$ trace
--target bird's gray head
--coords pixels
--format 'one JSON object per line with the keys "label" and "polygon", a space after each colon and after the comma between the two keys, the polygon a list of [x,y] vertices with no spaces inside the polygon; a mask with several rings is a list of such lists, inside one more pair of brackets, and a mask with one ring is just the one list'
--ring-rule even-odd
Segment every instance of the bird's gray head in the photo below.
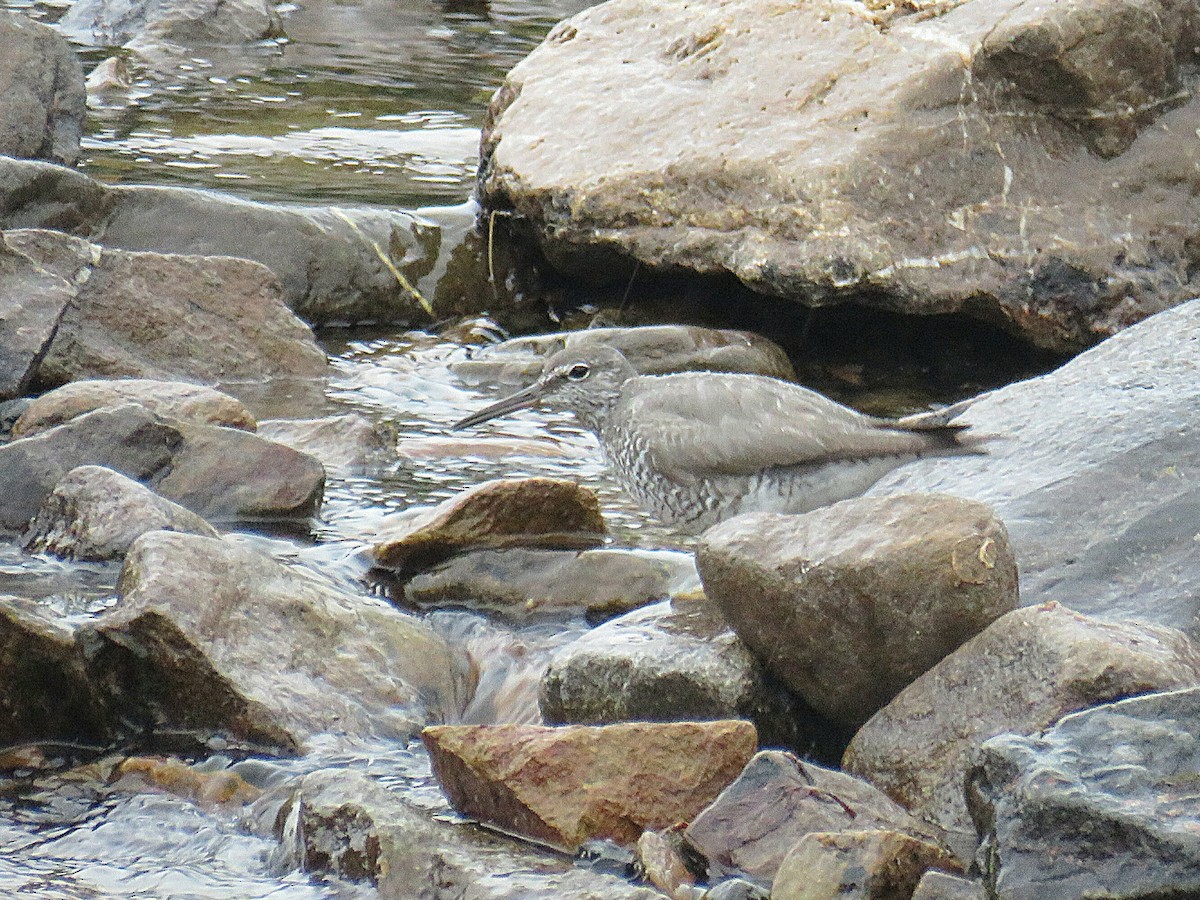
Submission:
{"label": "bird's gray head", "polygon": [[466,428],[514,411],[531,407],[543,401],[553,407],[569,409],[591,430],[598,431],[609,411],[619,398],[622,385],[637,372],[618,350],[604,346],[575,349],[567,348],[548,358],[538,379],[535,383],[457,422],[451,429]]}

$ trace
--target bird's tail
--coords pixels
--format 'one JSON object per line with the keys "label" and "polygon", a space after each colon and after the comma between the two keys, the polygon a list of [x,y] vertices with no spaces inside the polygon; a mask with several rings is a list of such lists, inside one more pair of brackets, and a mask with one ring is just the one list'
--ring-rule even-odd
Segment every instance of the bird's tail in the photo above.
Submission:
{"label": "bird's tail", "polygon": [[927,434],[931,439],[932,448],[939,452],[971,454],[986,454],[987,450],[982,445],[996,436],[967,432],[971,427],[969,423],[954,422],[978,398],[969,398],[947,406],[911,415],[895,420],[894,426]]}

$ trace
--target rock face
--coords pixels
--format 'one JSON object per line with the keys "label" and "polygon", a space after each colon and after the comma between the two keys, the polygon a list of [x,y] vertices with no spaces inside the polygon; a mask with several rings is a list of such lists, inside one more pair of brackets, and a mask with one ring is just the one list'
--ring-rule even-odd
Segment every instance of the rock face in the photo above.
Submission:
{"label": "rock face", "polygon": [[1120,898],[1200,895],[1200,813],[1193,779],[1200,768],[1200,688],[1142,696],[1090,709],[1062,718],[1053,728],[1038,736],[1000,735],[986,742],[967,783],[972,815],[984,839],[978,859],[991,895],[1004,900],[1065,900],[1088,896]]}
{"label": "rock face", "polygon": [[49,231],[17,230],[6,234],[8,243],[75,287],[77,296],[64,315],[37,374],[42,380],[61,383],[86,378],[124,377],[207,381],[287,375],[316,376],[326,373],[327,361],[308,327],[286,307],[277,281],[265,266],[239,259],[109,251],[80,239]]}
{"label": "rock face", "polygon": [[464,814],[515,833],[575,851],[586,839],[605,838],[632,845],[645,829],[659,829],[694,816],[737,776],[755,751],[756,733],[747,721],[716,722],[627,723],[605,726],[432,726],[422,733],[437,777],[453,806]]}
{"label": "rock face", "polygon": [[702,598],[664,601],[618,617],[581,636],[554,654],[542,680],[539,704],[544,721],[550,724],[606,724],[624,721],[676,721],[741,718],[753,721],[764,744],[794,746],[802,741],[797,731],[797,703],[767,680],[762,668],[711,602]]}
{"label": "rock face", "polygon": [[841,772],[816,765],[781,751],[762,751],[755,756],[742,773],[718,798],[689,824],[684,833],[687,844],[708,860],[710,880],[729,873],[743,873],[759,882],[771,884],[786,856],[806,835],[877,829],[903,833],[924,843],[938,843],[937,831],[922,823],[867,782]]}
{"label": "rock face", "polygon": [[374,563],[383,568],[412,570],[435,564],[456,553],[474,549],[527,546],[567,548],[593,546],[601,542],[606,531],[597,496],[590,489],[569,480],[547,478],[497,479],[475,486],[433,508],[399,515],[381,531],[373,550]]}
{"label": "rock face", "polygon": [[1004,526],[985,505],[948,496],[904,495],[886,498],[852,499],[803,515],[755,514],[737,517],[706,532],[697,549],[697,562],[707,595],[715,601],[737,633],[772,672],[822,714],[847,725],[859,725],[916,678],[1000,616],[1017,607],[1017,570]]}
{"label": "rock face", "polygon": [[962,788],[972,753],[989,738],[1005,732],[1029,734],[1046,727],[1064,715],[1095,704],[1132,695],[1200,684],[1200,649],[1181,632],[1167,628],[1129,623],[1104,622],[1074,613],[1055,603],[1008,613],[914,682],[860,729],[847,748],[842,764],[847,772],[866,779],[919,816],[961,835],[973,835]]}
{"label": "rock face", "polygon": [[425,724],[455,714],[465,700],[456,661],[442,639],[423,624],[373,598],[351,596],[298,569],[291,569],[253,550],[217,539],[154,531],[141,537],[128,553],[118,586],[120,605],[97,620],[85,639],[97,683],[115,686],[126,717],[150,727],[162,725],[205,733],[218,732],[288,750],[300,749],[311,736],[326,733],[405,740]]}
{"label": "rock face", "polygon": [[162,530],[189,533],[215,538],[219,535],[208,523],[191,511],[156,494],[141,484],[110,469],[98,466],[83,466],[72,470],[58,482],[31,523],[24,539],[25,548],[32,552],[46,552],[69,559],[100,560],[121,558],[137,538],[148,531]]}
{"label": "rock face", "polygon": [[67,309],[75,296],[75,289],[63,279],[50,275],[30,258],[10,247],[0,233],[0,399],[15,397],[25,392],[33,380]]}
{"label": "rock face", "polygon": [[64,423],[93,410],[128,402],[137,404],[155,414],[179,420],[256,431],[255,419],[248,409],[235,398],[206,386],[183,382],[168,382],[142,379],[96,380],[89,379],[66,384],[38,397],[19,417],[13,428],[14,437],[28,436]]}
{"label": "rock face", "polygon": [[806,835],[785,859],[772,885],[771,900],[884,900],[911,895],[925,870],[938,866],[955,866],[954,862],[943,849],[901,833],[878,830],[857,830],[837,833],[813,833]]}
{"label": "rock face", "polygon": [[0,93],[0,156],[40,158],[72,166],[78,160],[86,100],[82,67],[71,46],[54,29],[31,20],[18,12],[0,11],[0,83],[5,87]]}
{"label": "rock face", "polygon": [[623,0],[593,7],[554,28],[540,47],[512,71],[492,102],[482,142],[480,186],[486,206],[513,210],[530,224],[548,258],[562,270],[612,278],[617,256],[653,269],[729,273],[760,292],[815,305],[851,301],[914,313],[962,312],[1004,325],[1044,348],[1075,350],[1193,295],[1197,212],[1200,99],[1193,97],[1200,18],[1191,0],[1095,0],[1066,4],[1048,0],[953,0],[939,5],[813,2],[775,8],[744,0],[679,4]]}
{"label": "rock face", "polygon": [[962,418],[978,432],[997,435],[986,456],[919,460],[885,476],[868,492],[868,496],[920,491],[939,491],[986,502],[1007,525],[1020,570],[1022,601],[1030,605],[1056,599],[1087,614],[1165,624],[1195,633],[1200,605],[1200,555],[1196,551],[1196,511],[1200,498],[1200,336],[1200,301],[1193,301],[1140,324],[1093,348],[1051,374],[997,390],[976,400]]}

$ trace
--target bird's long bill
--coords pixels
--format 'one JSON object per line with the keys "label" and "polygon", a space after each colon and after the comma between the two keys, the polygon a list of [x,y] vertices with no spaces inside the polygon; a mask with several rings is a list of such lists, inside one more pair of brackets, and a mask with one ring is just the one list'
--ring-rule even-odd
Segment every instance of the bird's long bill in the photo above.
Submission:
{"label": "bird's long bill", "polygon": [[505,414],[534,406],[541,396],[541,386],[538,382],[504,398],[462,419],[451,426],[451,430],[458,430],[468,428],[482,423]]}

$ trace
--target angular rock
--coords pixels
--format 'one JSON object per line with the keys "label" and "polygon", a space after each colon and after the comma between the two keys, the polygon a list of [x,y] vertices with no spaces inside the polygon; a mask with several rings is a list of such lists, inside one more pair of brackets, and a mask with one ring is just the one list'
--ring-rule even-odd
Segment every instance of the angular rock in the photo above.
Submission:
{"label": "angular rock", "polygon": [[311,456],[241,430],[180,422],[175,425],[184,440],[173,456],[171,468],[150,480],[155,491],[211,521],[270,520],[308,517],[315,514],[323,496],[325,472],[320,462]]}
{"label": "angular rock", "polygon": [[403,586],[406,602],[422,606],[457,605],[496,610],[509,618],[584,612],[590,621],[602,620],[699,587],[692,556],[681,552],[616,549],[599,549],[580,552],[517,548],[501,550],[481,550],[458,555],[428,571],[417,574]]}
{"label": "angular rock", "polygon": [[191,511],[156,494],[141,484],[111,469],[98,466],[82,466],[72,470],[59,481],[43,503],[23,539],[26,551],[47,552],[67,559],[100,560],[121,558],[140,534],[156,530],[183,532],[215,538],[219,535],[208,523]]}
{"label": "angular rock", "polygon": [[697,564],[708,596],[716,602],[735,631],[765,665],[820,713],[850,726],[861,724],[918,676],[1017,604],[1017,569],[1004,526],[985,504],[940,495],[902,495],[886,498],[855,498],[803,515],[755,514],[737,517],[706,532],[697,549]]}
{"label": "angular rock", "polygon": [[73,166],[79,156],[81,136],[86,112],[86,100],[82,67],[72,47],[54,29],[30,19],[18,12],[0,10],[0,83],[5,87],[0,93],[0,156],[34,157]]}
{"label": "angular rock", "polygon": [[375,426],[362,416],[349,414],[313,419],[272,419],[259,423],[257,433],[262,437],[284,445],[317,458],[329,471],[358,471],[389,456],[392,442]]}
{"label": "angular rock", "polygon": [[648,374],[703,370],[767,375],[790,380],[796,375],[785,352],[773,342],[751,332],[715,329],[682,325],[656,325],[636,327],[604,327],[515,338],[482,348],[469,359],[452,365],[452,371],[469,382],[531,383],[540,372],[545,358],[565,348],[582,349],[599,345],[614,347],[622,352],[639,373]]}
{"label": "angular rock", "polygon": [[27,436],[64,423],[92,410],[128,402],[135,403],[158,415],[185,421],[256,431],[254,416],[240,401],[211,387],[183,382],[142,379],[118,379],[110,380],[88,379],[67,384],[39,396],[20,417],[13,429],[15,436]]}
{"label": "angular rock", "polygon": [[108,250],[78,238],[50,231],[24,230],[7,232],[7,242],[74,286],[78,296],[63,318],[38,372],[40,379],[58,383],[88,378],[126,377],[213,382],[223,379],[324,375],[328,361],[307,327],[285,306],[279,284],[267,267],[244,260]]}
{"label": "angular rock", "polygon": [[125,0],[79,0],[70,7],[57,25],[62,33],[78,43],[92,46],[115,47],[131,43],[138,44],[148,41],[166,42],[184,47],[248,44],[282,35],[282,26],[278,15],[270,4],[261,0]]}
{"label": "angular rock", "polygon": [[474,828],[441,820],[377,782],[344,770],[321,770],[303,777],[276,830],[292,858],[308,872],[333,872],[348,878],[373,882],[384,900],[409,900],[416,897],[444,900],[467,897],[477,900],[495,900],[507,896],[546,898],[601,897],[616,900],[653,900],[660,895],[614,877],[573,867],[569,859]]}
{"label": "angular rock", "polygon": [[681,826],[673,826],[663,831],[645,831],[637,841],[636,850],[637,863],[645,879],[669,897],[678,897],[695,885],[697,878],[688,866],[684,854]]}
{"label": "angular rock", "polygon": [[866,779],[917,815],[971,841],[974,835],[963,796],[964,777],[972,755],[987,739],[1002,733],[1030,734],[1048,726],[1072,711],[1127,696],[1200,684],[1200,649],[1180,631],[1157,626],[1100,621],[1052,603],[1009,613],[915,681],[859,730],[846,750],[842,765],[847,772]]}
{"label": "angular rock", "polygon": [[910,900],[987,900],[982,883],[935,871],[928,871],[923,875]]}
{"label": "angular rock", "polygon": [[968,779],[967,791],[973,819],[983,838],[979,859],[990,896],[1010,900],[1064,900],[1094,896],[1110,898],[1187,897],[1200,895],[1200,806],[1194,781],[1200,768],[1200,687],[1166,693],[1157,693],[1092,708],[1061,718],[1054,727],[1037,736],[1000,735],[986,742]]}
{"label": "angular rock", "polygon": [[0,530],[21,531],[36,513],[54,486],[71,470],[83,465],[99,465],[115,470],[135,480],[146,481],[168,466],[183,443],[183,436],[179,431],[140,407],[128,404],[85,414],[66,424],[34,436],[0,446],[0,483],[6,486],[0,497]]}
{"label": "angular rock", "polygon": [[443,640],[422,623],[373,598],[346,594],[302,569],[285,566],[256,551],[224,540],[154,531],[139,538],[127,554],[118,587],[119,605],[96,620],[86,634],[94,680],[109,687],[125,718],[151,729],[162,727],[228,735],[294,752],[317,733],[406,740],[424,724],[454,715],[465,701],[457,661]]}
{"label": "angular rock", "polygon": [[422,733],[437,777],[451,803],[464,814],[529,838],[573,850],[589,839],[606,838],[625,844],[634,844],[645,829],[660,829],[695,815],[738,775],[755,750],[756,734],[748,721],[724,721],[701,723],[626,723],[599,727],[481,726],[432,726]]}
{"label": "angular rock", "polygon": [[106,740],[111,733],[100,695],[89,679],[72,631],[44,606],[28,599],[0,595],[0,742],[7,746],[16,743],[58,738],[73,741]]}
{"label": "angular rock", "polygon": [[384,526],[372,551],[374,563],[382,568],[412,570],[436,564],[454,554],[474,549],[525,546],[556,548],[578,548],[600,544],[606,532],[597,497],[590,489],[569,480],[546,478],[496,479],[473,487],[431,509],[414,510],[398,516]]}
{"label": "angular rock", "polygon": [[758,753],[738,778],[711,805],[693,819],[685,832],[686,841],[708,861],[710,879],[728,873],[743,873],[759,882],[770,885],[788,853],[808,834],[877,829],[904,833],[925,843],[938,844],[939,832],[915,818],[872,785],[849,775],[800,760],[792,754],[773,750]]}
{"label": "angular rock", "polygon": [[772,900],[885,900],[911,896],[923,873],[929,868],[956,865],[944,850],[904,834],[882,830],[856,830],[836,833],[811,833],[805,836],[786,857],[773,883],[771,894]]}
{"label": "angular rock", "polygon": [[1090,615],[1170,625],[1196,634],[1200,604],[1200,555],[1196,551],[1196,510],[1200,503],[1200,480],[1190,474],[1200,470],[1200,385],[1195,362],[1200,351],[1200,303],[1200,299],[1156,316],[1108,340],[1047,375],[1000,389],[975,400],[963,417],[977,432],[999,436],[987,444],[988,456],[919,460],[883,477],[867,495],[937,491],[986,502],[1006,524],[1020,569],[1022,602],[1030,606],[1054,599]]}
{"label": "angular rock", "polygon": [[627,279],[633,263],[651,271],[731,274],[756,291],[812,306],[853,302],[919,314],[960,312],[997,322],[1046,349],[1076,350],[1197,293],[1193,266],[1200,178],[1193,49],[1200,43],[1200,16],[1191,0],[1115,0],[841,4],[815,1],[777,9],[746,0],[705,0],[683,6],[666,1],[621,0],[592,7],[555,27],[540,47],[510,72],[490,107],[481,147],[480,190],[485,207],[513,211],[556,268],[594,278]]}
{"label": "angular rock", "polygon": [[731,629],[712,602],[702,598],[666,600],[619,617],[590,631],[555,653],[542,679],[539,703],[546,724],[607,724],[625,721],[677,721],[742,718],[753,721],[764,744],[794,746],[800,743],[798,705],[767,678],[761,666]]}
{"label": "angular rock", "polygon": [[31,384],[69,305],[75,297],[75,289],[62,279],[47,272],[28,257],[11,248],[0,233],[0,399],[15,397],[25,392]]}

